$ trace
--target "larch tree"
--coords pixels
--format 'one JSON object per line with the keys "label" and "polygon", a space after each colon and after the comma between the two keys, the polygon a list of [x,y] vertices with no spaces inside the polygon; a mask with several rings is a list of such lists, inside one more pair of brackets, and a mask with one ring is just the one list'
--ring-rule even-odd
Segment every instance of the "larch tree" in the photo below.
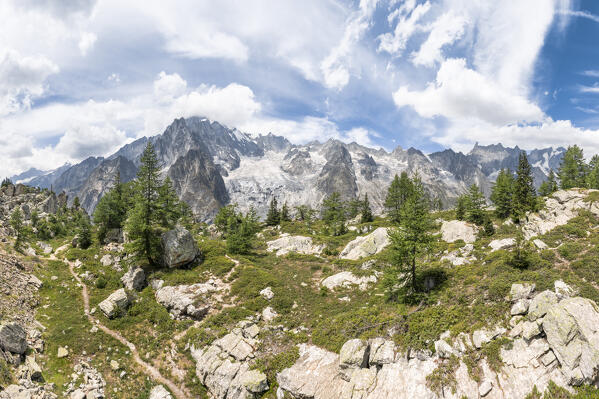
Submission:
{"label": "larch tree", "polygon": [[518,219],[527,212],[536,210],[537,205],[536,192],[534,186],[531,166],[524,151],[520,153],[516,178],[514,184],[514,214]]}
{"label": "larch tree", "polygon": [[396,174],[389,187],[385,201],[385,207],[392,222],[399,224],[401,220],[401,209],[407,198],[411,196],[411,190],[413,189],[413,185],[406,171],[402,172],[400,177]]}
{"label": "larch tree", "polygon": [[498,175],[495,183],[493,186],[490,198],[495,206],[495,213],[499,218],[504,219],[510,217],[513,211],[514,176],[509,169],[502,169]]}
{"label": "larch tree", "polygon": [[584,161],[583,150],[576,145],[572,146],[569,146],[562,159],[558,172],[560,183],[560,189],[568,189],[577,187],[582,189],[586,184],[586,165]]}

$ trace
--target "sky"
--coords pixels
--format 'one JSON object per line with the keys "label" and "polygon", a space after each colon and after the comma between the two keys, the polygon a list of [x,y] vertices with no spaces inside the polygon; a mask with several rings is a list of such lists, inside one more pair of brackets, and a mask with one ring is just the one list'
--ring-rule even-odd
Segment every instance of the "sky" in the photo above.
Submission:
{"label": "sky", "polygon": [[599,151],[599,2],[592,0],[301,0],[175,0],[167,2],[156,0],[3,0],[0,4],[0,130],[0,174],[9,175],[34,167],[46,170],[94,156],[105,156],[139,137],[160,134],[176,118],[198,115],[251,134],[279,134],[298,144],[332,138],[386,149],[415,147],[429,153],[446,148],[468,152],[475,143],[517,145],[525,149],[574,145],[583,146],[587,157]]}

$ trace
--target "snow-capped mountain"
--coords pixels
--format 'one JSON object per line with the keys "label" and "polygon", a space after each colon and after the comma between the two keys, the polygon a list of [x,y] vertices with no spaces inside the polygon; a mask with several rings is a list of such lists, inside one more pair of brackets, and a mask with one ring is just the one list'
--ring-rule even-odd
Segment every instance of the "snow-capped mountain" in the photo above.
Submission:
{"label": "snow-capped mountain", "polygon": [[35,168],[31,168],[20,174],[10,177],[10,180],[14,183],[26,184],[30,186],[44,188],[51,188],[55,180],[59,177],[72,166],[70,163],[66,163],[58,168],[47,171],[43,171]]}
{"label": "snow-capped mountain", "polygon": [[[520,150],[516,148],[506,148],[501,145],[477,146],[467,155],[448,150],[426,155],[413,147],[406,150],[399,147],[390,152],[353,143],[348,144],[335,140],[295,145],[284,138],[271,133],[254,137],[205,118],[194,117],[176,119],[162,134],[148,138],[142,138],[126,145],[106,159],[91,157],[67,169],[54,182],[55,189],[66,191],[71,201],[77,195],[88,212],[93,211],[99,199],[111,186],[117,170],[125,182],[133,179],[139,165],[141,155],[149,140],[153,143],[164,175],[171,178],[178,193],[191,207],[198,218],[209,220],[224,204],[235,203],[244,211],[254,206],[259,215],[265,215],[272,197],[276,196],[280,203],[287,202],[289,206],[307,205],[318,207],[324,198],[333,192],[338,192],[346,199],[356,198],[367,193],[375,212],[382,212],[387,188],[394,176],[404,171],[419,174],[432,197],[440,199],[447,207],[472,184],[477,184],[488,194],[495,176],[501,168],[516,169]],[[539,185],[550,168],[556,168],[564,149],[549,149],[529,152]]]}

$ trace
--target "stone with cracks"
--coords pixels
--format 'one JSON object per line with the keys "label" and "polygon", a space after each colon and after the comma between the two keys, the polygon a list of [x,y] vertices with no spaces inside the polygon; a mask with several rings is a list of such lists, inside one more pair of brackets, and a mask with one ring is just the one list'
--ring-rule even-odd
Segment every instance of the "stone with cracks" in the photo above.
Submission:
{"label": "stone with cracks", "polygon": [[489,243],[489,247],[491,248],[491,252],[502,249],[506,249],[512,247],[516,244],[516,240],[513,238],[506,238],[504,239],[500,239],[494,240]]}
{"label": "stone with cracks", "polygon": [[150,394],[149,399],[173,399],[173,397],[163,385],[157,385],[151,390]]}
{"label": "stone with cracks", "polygon": [[177,226],[177,227],[162,234],[161,238],[161,242],[163,257],[163,263],[166,267],[175,268],[184,266],[195,260],[199,253],[199,249],[195,240],[190,232],[181,226]]}
{"label": "stone with cracks", "polygon": [[357,259],[374,255],[380,252],[390,244],[390,240],[388,234],[388,228],[380,227],[371,233],[365,236],[358,237],[347,244],[340,254],[339,257],[343,259],[357,260]]}
{"label": "stone with cracks", "polygon": [[318,245],[313,244],[312,237],[283,235],[281,237],[275,240],[267,242],[267,250],[270,252],[275,252],[277,256],[283,256],[289,253],[294,253],[310,255],[319,255],[326,246],[322,244]]}
{"label": "stone with cracks", "polygon": [[476,240],[477,228],[473,225],[467,222],[463,221],[455,220],[450,221],[443,221],[441,228],[442,239],[447,242],[454,242],[460,240],[462,240],[467,243],[472,243]]}
{"label": "stone with cracks", "polygon": [[137,266],[133,266],[122,276],[121,281],[126,289],[132,291],[141,291],[146,285],[146,279],[144,270]]}
{"label": "stone with cracks", "polygon": [[533,298],[530,302],[528,310],[528,316],[530,320],[534,320],[544,317],[548,310],[552,307],[559,301],[555,293],[547,290],[540,293]]}
{"label": "stone with cracks", "polygon": [[341,348],[339,356],[339,363],[341,368],[359,368],[368,366],[368,362],[370,350],[368,342],[358,339],[353,339],[346,342]]}
{"label": "stone with cracks", "polygon": [[535,289],[535,284],[524,283],[522,284],[516,283],[512,284],[510,292],[510,297],[512,301],[516,301],[522,299],[526,299],[531,298],[533,293]]}
{"label": "stone with cracks", "polygon": [[125,290],[126,289],[121,288],[108,296],[104,301],[100,302],[98,306],[102,311],[108,318],[113,318],[117,316],[120,312],[126,310],[130,303],[130,299]]}
{"label": "stone with cracks", "polygon": [[210,295],[221,290],[221,285],[219,280],[211,279],[205,283],[201,283],[190,285],[168,286],[164,286],[158,289],[155,294],[156,300],[168,310],[175,318],[179,319],[187,317],[198,320],[203,318],[208,312],[211,307]]}
{"label": "stone with cracks", "polygon": [[331,290],[333,290],[339,287],[348,288],[354,285],[359,286],[359,289],[365,291],[370,283],[375,283],[377,279],[376,275],[374,275],[359,277],[348,271],[344,271],[328,277],[324,279],[321,283],[322,286],[326,287]]}
{"label": "stone with cracks", "polygon": [[5,351],[18,354],[24,354],[27,348],[26,333],[22,326],[16,323],[2,323],[0,326],[0,348]]}

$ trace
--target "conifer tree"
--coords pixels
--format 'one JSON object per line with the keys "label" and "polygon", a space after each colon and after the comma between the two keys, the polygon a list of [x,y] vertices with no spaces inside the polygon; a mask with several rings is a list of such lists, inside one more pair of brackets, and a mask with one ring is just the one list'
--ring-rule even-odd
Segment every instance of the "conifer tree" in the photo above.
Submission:
{"label": "conifer tree", "polygon": [[39,214],[37,210],[35,209],[31,212],[30,221],[31,219],[31,224],[33,227],[37,227],[40,219],[39,218]]}
{"label": "conifer tree", "polygon": [[550,171],[547,180],[544,181],[539,188],[539,195],[544,196],[548,196],[550,195],[559,189],[555,174],[552,169]]}
{"label": "conifer tree", "polygon": [[98,238],[102,242],[108,230],[118,228],[122,228],[127,217],[127,212],[130,205],[130,200],[126,199],[130,196],[126,187],[120,180],[120,172],[117,171],[112,188],[100,200],[97,205],[93,215],[94,222],[98,227]]}
{"label": "conifer tree", "polygon": [[233,254],[241,254],[248,253],[252,247],[252,241],[259,228],[258,218],[254,209],[252,207],[245,216],[239,215],[233,215],[230,219],[229,233],[226,240],[227,251]]}
{"label": "conifer tree", "polygon": [[347,203],[346,210],[348,218],[351,219],[355,218],[360,213],[362,206],[362,202],[359,197],[349,200]]}
{"label": "conifer tree", "polygon": [[534,211],[537,205],[536,196],[536,192],[533,181],[531,164],[530,166],[525,151],[520,152],[518,168],[516,178],[514,184],[514,192],[513,196],[514,208],[514,215],[519,218],[528,211]]}
{"label": "conifer tree", "polygon": [[14,232],[15,236],[15,240],[14,247],[17,251],[21,250],[24,239],[25,233],[25,229],[23,221],[23,217],[20,208],[15,208],[10,217],[9,223]]}
{"label": "conifer tree", "polygon": [[334,192],[323,201],[322,210],[322,218],[326,227],[326,233],[334,236],[343,235],[346,231],[345,223],[346,219],[346,213],[344,205],[338,192]]}
{"label": "conifer tree", "polygon": [[89,222],[85,216],[80,223],[78,234],[78,246],[83,249],[87,249],[92,243],[92,239],[91,226]]}
{"label": "conifer tree", "polygon": [[457,200],[456,209],[456,219],[459,220],[465,220],[466,216],[466,212],[468,203],[468,198],[467,194],[462,194],[464,195],[459,196]]}
{"label": "conifer tree", "polygon": [[229,227],[231,224],[231,220],[237,221],[237,214],[236,210],[237,204],[230,204],[220,208],[216,216],[215,215],[214,223],[219,231],[223,234],[226,239],[229,232]]}
{"label": "conifer tree", "polygon": [[560,185],[561,189],[568,189],[577,187],[581,188],[585,187],[586,179],[586,166],[584,161],[583,150],[576,145],[572,146],[569,146],[564,155],[561,162],[558,173],[560,180]]}
{"label": "conifer tree", "polygon": [[594,155],[591,159],[589,163],[588,169],[587,182],[586,187],[592,189],[599,189],[599,155]]}
{"label": "conifer tree", "polygon": [[287,202],[284,202],[283,207],[282,205],[280,216],[280,220],[283,221],[287,222],[291,221],[291,217],[289,211],[288,205]]}
{"label": "conifer tree", "polygon": [[389,186],[387,195],[385,201],[385,207],[391,221],[398,224],[400,223],[401,215],[401,208],[408,197],[410,197],[413,185],[406,171],[401,173],[401,177],[395,176],[390,186]]}
{"label": "conifer tree", "polygon": [[157,212],[157,206],[158,192],[160,185],[159,173],[160,167],[154,148],[151,142],[148,143],[141,157],[141,162],[135,183],[135,204],[127,221],[126,226],[130,242],[128,246],[132,253],[138,254],[137,256],[146,258],[150,264],[154,264],[159,254],[159,246],[158,242],[159,236],[157,228],[159,224],[159,212]]}
{"label": "conifer tree", "polygon": [[371,222],[375,219],[374,218],[370,205],[368,197],[368,194],[366,193],[363,201],[362,202],[361,209],[360,214],[361,212],[361,218],[360,222],[363,223],[367,223]]}
{"label": "conifer tree", "polygon": [[78,196],[76,196],[73,201],[73,207],[76,211],[77,210],[80,208],[80,201]]}
{"label": "conifer tree", "polygon": [[476,184],[472,184],[469,189],[467,196],[466,209],[466,220],[470,222],[481,226],[484,222],[485,214],[484,216],[485,197]]}
{"label": "conifer tree", "polygon": [[278,204],[276,196],[275,198],[274,196],[271,200],[265,223],[266,223],[267,226],[275,226],[279,224],[280,222],[280,212],[278,208]]}
{"label": "conifer tree", "polygon": [[502,169],[499,173],[492,189],[492,192],[490,198],[495,206],[495,213],[498,217],[503,219],[507,218],[512,214],[513,210],[514,177],[509,169]]}
{"label": "conifer tree", "polygon": [[426,254],[429,250],[433,237],[430,231],[433,225],[430,213],[430,202],[427,194],[419,177],[415,176],[410,182],[411,187],[409,195],[401,208],[400,223],[399,228],[389,230],[389,235],[391,242],[391,251],[393,262],[392,268],[386,269],[385,284],[393,297],[397,297],[397,287],[409,287],[414,291],[418,291],[417,280],[417,260],[420,255]]}
{"label": "conifer tree", "polygon": [[159,217],[160,224],[163,229],[173,229],[188,213],[188,205],[179,199],[173,186],[171,179],[167,176],[158,188],[157,205],[158,219]]}

